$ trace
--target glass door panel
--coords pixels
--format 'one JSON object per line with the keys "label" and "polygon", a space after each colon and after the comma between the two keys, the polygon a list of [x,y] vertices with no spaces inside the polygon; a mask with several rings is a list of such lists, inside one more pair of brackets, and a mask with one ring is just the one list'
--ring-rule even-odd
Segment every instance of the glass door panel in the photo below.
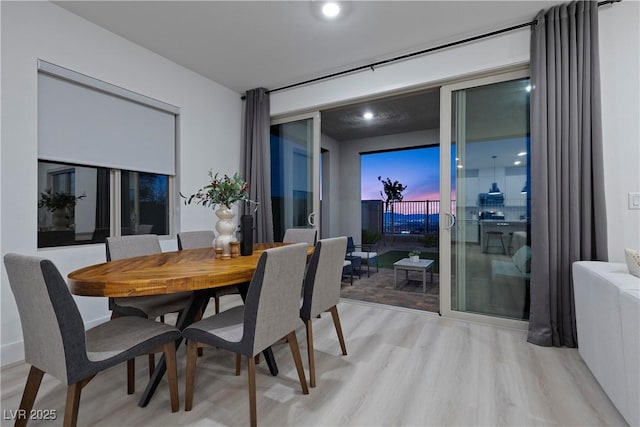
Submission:
{"label": "glass door panel", "polygon": [[319,147],[319,114],[315,113],[310,115],[288,118],[272,122],[270,134],[271,156],[271,187],[274,230],[274,237],[275,241],[281,241],[287,228],[298,228],[315,227],[319,219],[315,217],[319,209],[319,160],[320,156]]}
{"label": "glass door panel", "polygon": [[441,213],[449,218],[441,220],[444,225],[441,237],[443,258],[448,258],[441,282],[443,298],[443,312],[459,317],[472,318],[479,315],[524,322],[529,318],[529,282],[531,254],[529,233],[530,227],[529,159],[529,80],[525,73],[511,73],[506,75],[474,80],[442,88],[442,100],[446,99],[446,122],[443,114],[442,155],[451,158],[441,159],[444,177],[451,178],[441,190],[442,206],[450,206],[450,211]]}

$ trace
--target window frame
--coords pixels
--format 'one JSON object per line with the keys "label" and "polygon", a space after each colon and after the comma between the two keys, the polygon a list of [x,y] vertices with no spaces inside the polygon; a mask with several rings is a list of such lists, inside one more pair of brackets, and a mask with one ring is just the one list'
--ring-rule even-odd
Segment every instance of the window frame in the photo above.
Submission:
{"label": "window frame", "polygon": [[[162,240],[174,239],[179,229],[179,220],[180,212],[177,191],[179,187],[180,164],[179,160],[180,108],[170,104],[83,74],[39,59],[37,63],[37,72],[47,74],[115,96],[172,114],[175,121],[173,140],[174,140],[174,174],[164,174],[146,171],[132,170],[132,172],[149,173],[166,176],[168,180],[167,221],[168,234],[159,235]],[[50,159],[38,156],[37,162],[57,163],[61,165],[61,170],[76,166],[81,167],[104,168],[109,170],[110,189],[109,194],[110,212],[110,236],[120,236],[122,220],[121,215],[122,202],[121,185],[121,169],[91,164],[73,163],[58,159]],[[38,247],[37,250],[71,246],[69,245]],[[76,243],[77,246],[85,243]],[[85,244],[95,243],[89,241]]]}

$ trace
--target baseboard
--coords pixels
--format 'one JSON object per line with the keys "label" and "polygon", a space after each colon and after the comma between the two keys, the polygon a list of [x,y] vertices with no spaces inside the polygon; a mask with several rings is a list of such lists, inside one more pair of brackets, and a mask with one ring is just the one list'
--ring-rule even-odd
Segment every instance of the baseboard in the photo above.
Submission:
{"label": "baseboard", "polygon": [[3,344],[0,348],[0,366],[4,367],[24,360],[24,350],[23,341],[22,340],[7,344]]}
{"label": "baseboard", "polygon": [[[24,361],[24,345],[22,340],[7,344],[3,344],[0,348],[0,366],[2,367]],[[85,329],[89,329],[107,321],[111,318],[107,316],[105,317],[96,319],[85,323]]]}

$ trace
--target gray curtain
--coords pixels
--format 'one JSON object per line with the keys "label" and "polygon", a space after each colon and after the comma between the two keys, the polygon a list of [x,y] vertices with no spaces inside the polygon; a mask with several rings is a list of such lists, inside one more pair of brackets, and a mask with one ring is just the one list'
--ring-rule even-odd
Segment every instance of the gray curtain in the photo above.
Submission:
{"label": "gray curtain", "polygon": [[572,276],[571,271],[572,263],[579,260],[607,260],[607,244],[604,188],[598,36],[598,8],[596,2],[587,1],[564,4],[539,13],[533,26],[531,49],[531,182],[532,206],[531,233],[532,239],[531,306],[528,341],[536,345],[577,347]]}
{"label": "gray curtain", "polygon": [[[249,184],[249,191],[251,200],[257,201],[259,206],[254,216],[254,223],[255,231],[254,242],[273,242],[273,223],[271,197],[270,145],[270,104],[268,92],[263,88],[258,88],[246,92],[244,142],[242,149],[242,175]],[[245,208],[244,213],[249,214],[253,212],[253,206]]]}

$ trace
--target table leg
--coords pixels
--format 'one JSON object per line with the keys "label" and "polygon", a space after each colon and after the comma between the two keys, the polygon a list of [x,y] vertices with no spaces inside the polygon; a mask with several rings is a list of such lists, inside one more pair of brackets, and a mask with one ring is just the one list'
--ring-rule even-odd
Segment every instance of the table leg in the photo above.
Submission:
{"label": "table leg", "polygon": [[423,289],[423,293],[426,293],[426,268],[424,269],[422,269],[422,279]]}
{"label": "table leg", "polygon": [[397,267],[394,266],[394,289],[397,289]]}
{"label": "table leg", "polygon": [[[182,311],[176,322],[176,327],[181,331],[191,324],[192,324],[198,312],[208,300],[209,296],[208,290],[203,290],[199,291],[194,291],[194,296],[189,306]],[[164,355],[162,355],[155,368],[149,382],[140,399],[138,405],[141,407],[146,407],[158,386],[162,378],[166,371],[166,363]],[[181,343],[183,339],[182,337],[175,341],[176,349]]]}

